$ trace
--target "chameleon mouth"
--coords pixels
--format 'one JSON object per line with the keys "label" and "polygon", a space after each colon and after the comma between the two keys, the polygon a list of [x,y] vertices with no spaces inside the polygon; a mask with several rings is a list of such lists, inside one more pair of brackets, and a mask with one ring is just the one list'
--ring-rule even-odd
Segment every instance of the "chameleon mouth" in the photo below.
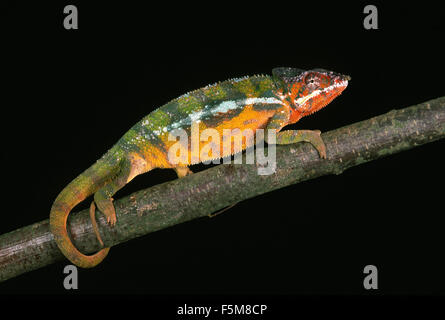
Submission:
{"label": "chameleon mouth", "polygon": [[[326,88],[313,91],[310,95],[301,98],[296,100],[295,102],[297,106],[300,106],[302,115],[306,116],[314,113],[322,109],[331,102],[345,90],[348,85],[349,76],[344,76],[343,79]],[[301,106],[305,106],[302,109]]]}
{"label": "chameleon mouth", "polygon": [[332,94],[332,93],[336,96],[346,89],[346,88],[348,84],[348,80],[342,80],[330,86],[323,89],[314,90],[312,93],[304,97],[297,99],[295,102],[296,105],[303,105],[307,102],[312,99],[316,99],[321,96],[328,94]]}
{"label": "chameleon mouth", "polygon": [[341,80],[328,87],[321,90],[321,92],[325,92],[328,93],[332,91],[333,90],[340,90],[340,94],[348,85],[348,83],[351,78],[348,76],[343,76],[345,77]]}

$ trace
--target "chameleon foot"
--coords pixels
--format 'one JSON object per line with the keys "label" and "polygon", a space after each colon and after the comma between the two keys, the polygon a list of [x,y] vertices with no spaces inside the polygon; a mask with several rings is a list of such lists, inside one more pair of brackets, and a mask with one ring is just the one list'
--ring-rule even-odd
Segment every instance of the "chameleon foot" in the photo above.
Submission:
{"label": "chameleon foot", "polygon": [[193,173],[189,168],[185,166],[186,167],[178,167],[174,168],[178,176],[178,178],[180,178],[184,177]]}
{"label": "chameleon foot", "polygon": [[321,131],[319,130],[300,130],[303,131],[307,131],[306,135],[308,136],[306,141],[312,144],[317,150],[319,154],[321,159],[325,159],[327,158],[326,151],[326,147],[321,137]]}
{"label": "chameleon foot", "polygon": [[276,144],[292,144],[300,142],[307,142],[311,144],[315,147],[319,154],[321,159],[326,159],[326,147],[321,137],[321,130],[288,130],[284,131],[278,133],[276,139]]}
{"label": "chameleon foot", "polygon": [[101,200],[100,202],[96,201],[96,204],[99,210],[105,215],[107,219],[107,223],[111,226],[114,226],[117,220],[114,206],[112,202],[113,201],[112,197],[107,199]]}

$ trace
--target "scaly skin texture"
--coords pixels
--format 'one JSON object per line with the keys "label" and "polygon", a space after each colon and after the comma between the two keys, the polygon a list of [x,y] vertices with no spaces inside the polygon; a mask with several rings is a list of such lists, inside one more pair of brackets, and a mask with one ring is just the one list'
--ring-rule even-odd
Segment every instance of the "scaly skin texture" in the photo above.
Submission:
{"label": "scaly skin texture", "polygon": [[[57,197],[52,207],[50,215],[50,228],[61,251],[72,263],[85,268],[93,267],[102,261],[108,253],[109,248],[105,248],[93,255],[87,256],[78,251],[69,239],[66,227],[67,218],[72,208],[90,195],[95,194],[90,210],[94,229],[99,240],[103,244],[94,219],[95,204],[112,226],[117,222],[112,196],[136,176],[156,168],[171,168],[176,170],[179,178],[191,173],[186,165],[215,158],[211,153],[206,156],[195,154],[190,142],[188,146],[187,162],[174,164],[169,161],[168,150],[177,141],[169,141],[168,134],[176,129],[183,129],[191,137],[192,123],[196,124],[200,132],[207,128],[215,129],[219,134],[221,147],[223,143],[224,129],[251,129],[254,133],[256,129],[276,130],[276,144],[289,144],[303,141],[311,143],[318,151],[322,158],[326,158],[326,150],[318,130],[291,130],[278,132],[285,126],[296,122],[303,117],[319,110],[328,104],[347,87],[350,77],[321,69],[317,69],[306,71],[293,68],[275,68],[270,76],[255,76],[229,80],[196,90],[173,100],[152,112],[131,128],[101,159],[71,182]],[[255,140],[249,140],[242,137],[242,150],[252,145]],[[210,142],[204,141],[199,143],[199,151]],[[237,152],[232,140],[230,153]]]}

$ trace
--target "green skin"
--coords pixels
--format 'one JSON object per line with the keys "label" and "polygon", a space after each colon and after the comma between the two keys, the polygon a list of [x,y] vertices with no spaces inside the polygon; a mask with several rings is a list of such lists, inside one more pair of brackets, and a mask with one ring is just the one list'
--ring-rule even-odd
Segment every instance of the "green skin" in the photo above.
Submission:
{"label": "green skin", "polygon": [[[286,125],[298,121],[301,117],[314,112],[326,105],[346,88],[349,77],[324,70],[313,70],[307,71],[291,68],[275,68],[272,76],[255,76],[229,80],[188,93],[157,109],[145,117],[129,130],[104,156],[65,187],[55,200],[50,212],[50,229],[60,250],[75,265],[86,268],[94,267],[103,260],[110,250],[106,247],[93,255],[87,256],[77,250],[70,240],[66,226],[68,216],[71,210],[90,195],[94,194],[94,201],[91,205],[90,210],[93,227],[99,241],[103,245],[94,216],[96,206],[106,217],[109,224],[113,225],[117,222],[112,196],[136,176],[155,168],[171,168],[176,170],[179,178],[191,173],[188,167],[169,164],[167,157],[168,151],[167,135],[171,130],[181,128],[190,133],[192,121],[199,120],[209,128],[217,127],[233,129],[233,120],[243,116],[251,116],[253,121],[258,123],[256,128],[271,129],[277,131],[276,144],[289,144],[303,141],[311,143],[318,151],[322,158],[326,158],[326,150],[319,131],[301,130],[293,130],[278,132]],[[347,82],[345,86],[339,87],[339,81]],[[314,83],[309,78],[315,76],[318,82]],[[329,96],[335,89],[337,94]]]}

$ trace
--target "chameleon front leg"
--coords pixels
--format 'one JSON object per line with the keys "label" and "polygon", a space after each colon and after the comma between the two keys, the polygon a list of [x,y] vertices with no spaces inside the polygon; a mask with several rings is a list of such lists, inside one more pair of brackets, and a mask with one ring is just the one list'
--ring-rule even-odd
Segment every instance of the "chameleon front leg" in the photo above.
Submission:
{"label": "chameleon front leg", "polygon": [[178,178],[181,178],[191,174],[193,174],[193,172],[186,166],[182,166],[180,167],[175,167],[174,169],[176,172],[178,176]]}
{"label": "chameleon front leg", "polygon": [[[321,137],[321,130],[287,130],[286,131],[278,132],[276,138],[276,144],[292,144],[300,142],[307,142],[311,144],[315,147],[319,154],[321,159],[326,159],[326,147]],[[266,129],[269,129],[280,130],[283,126],[284,118],[283,114],[279,114],[278,116],[274,116],[269,123]],[[265,137],[265,141],[268,142],[268,134],[266,130]]]}
{"label": "chameleon front leg", "polygon": [[276,139],[276,144],[291,144],[301,142],[307,142],[313,145],[317,150],[319,154],[321,159],[326,159],[326,147],[320,135],[322,131],[318,130],[287,130],[282,132],[278,132]]}

